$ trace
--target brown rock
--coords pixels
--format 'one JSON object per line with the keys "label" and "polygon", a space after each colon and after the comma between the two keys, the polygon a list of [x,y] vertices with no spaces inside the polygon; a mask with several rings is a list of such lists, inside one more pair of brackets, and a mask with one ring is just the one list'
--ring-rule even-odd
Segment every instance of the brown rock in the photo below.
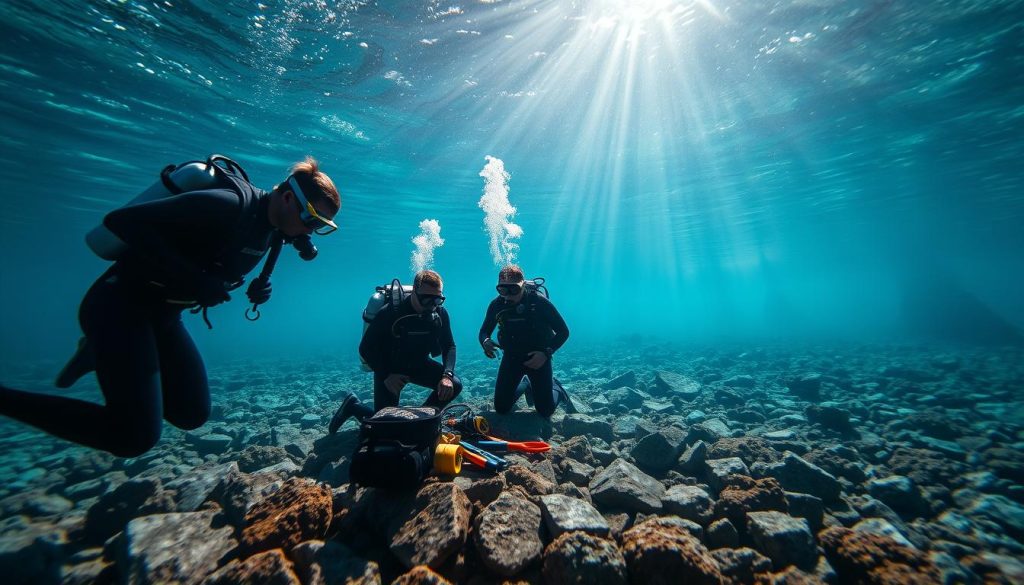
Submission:
{"label": "brown rock", "polygon": [[775,573],[762,573],[755,576],[754,585],[825,585],[826,582],[817,576],[803,571],[794,566],[790,566],[786,570]]}
{"label": "brown rock", "polygon": [[696,538],[674,523],[661,522],[656,518],[641,523],[625,532],[622,537],[623,555],[628,566],[631,583],[649,585],[666,585],[682,583],[701,585],[709,584],[720,585],[725,582],[717,564],[703,545]]}
{"label": "brown rock", "polygon": [[894,474],[910,477],[918,486],[934,485],[952,485],[961,476],[971,470],[966,464],[954,460],[938,452],[924,449],[901,447],[896,449],[887,464]]}
{"label": "brown rock", "polygon": [[772,447],[766,440],[756,437],[740,437],[738,438],[724,438],[717,441],[711,446],[708,452],[708,459],[723,459],[731,457],[739,457],[748,466],[756,462],[774,463],[781,458],[781,454]]}
{"label": "brown rock", "polygon": [[400,576],[393,581],[390,585],[452,585],[450,582],[426,566],[421,565],[413,568],[408,572]]}
{"label": "brown rock", "polygon": [[474,538],[482,562],[489,569],[500,575],[511,576],[518,574],[539,557],[544,547],[540,537],[541,511],[535,504],[505,493],[492,503],[476,518]]}
{"label": "brown rock", "polygon": [[510,487],[519,486],[530,496],[538,496],[551,494],[557,492],[557,485],[540,475],[520,465],[514,465],[504,472],[505,483]]}
{"label": "brown rock", "polygon": [[730,475],[726,481],[726,486],[721,492],[718,500],[715,504],[715,518],[727,518],[736,526],[744,526],[746,513],[753,511],[775,511],[788,512],[788,505],[783,488],[775,478],[753,479],[749,477],[738,475]]}
{"label": "brown rock", "polygon": [[263,585],[302,585],[292,569],[292,565],[287,559],[281,549],[273,549],[252,556],[242,561],[234,560],[212,574],[204,581],[202,585],[245,585],[256,583]]}
{"label": "brown rock", "polygon": [[828,559],[843,583],[859,583],[871,585],[922,585],[941,582],[940,573],[924,553],[900,544],[888,537],[855,531],[842,527],[832,527],[819,532],[818,537]]}
{"label": "brown rock", "polygon": [[474,510],[478,513],[499,497],[506,486],[503,476],[499,475],[492,478],[481,479],[472,482],[472,485],[465,489],[465,494],[474,506]]}
{"label": "brown rock", "polygon": [[593,585],[623,585],[627,583],[625,559],[614,543],[608,540],[582,532],[565,532],[545,548],[542,573],[546,583],[556,584]]}
{"label": "brown rock", "polygon": [[439,483],[423,487],[417,495],[415,505],[418,512],[399,527],[390,540],[390,549],[409,569],[422,564],[438,569],[450,555],[456,552],[465,544],[468,534],[472,505],[461,489],[453,483]]}
{"label": "brown rock", "polygon": [[278,491],[255,505],[246,515],[240,548],[244,555],[275,548],[290,549],[303,541],[324,538],[332,519],[332,493],[327,486],[298,478],[289,479]]}

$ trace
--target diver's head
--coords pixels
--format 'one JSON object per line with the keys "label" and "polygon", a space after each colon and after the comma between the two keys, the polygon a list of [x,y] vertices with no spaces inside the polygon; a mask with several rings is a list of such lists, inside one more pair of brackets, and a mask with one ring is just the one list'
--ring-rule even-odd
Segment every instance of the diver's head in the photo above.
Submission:
{"label": "diver's head", "polygon": [[525,289],[524,287],[525,279],[523,271],[518,265],[512,264],[504,266],[500,271],[498,278],[498,283],[496,287],[498,294],[503,298],[506,303],[517,303],[521,301],[523,297]]}
{"label": "diver's head", "polygon": [[415,275],[413,287],[413,293],[410,300],[413,308],[417,313],[422,313],[433,310],[442,305],[445,299],[443,295],[443,282],[440,275],[436,272],[431,270],[422,270]]}
{"label": "diver's head", "polygon": [[341,203],[338,191],[330,177],[320,171],[318,162],[313,157],[307,157],[304,161],[294,164],[289,177],[275,188],[272,195],[269,217],[272,225],[287,236],[294,237],[314,233],[325,235],[338,229],[334,219],[340,210]]}

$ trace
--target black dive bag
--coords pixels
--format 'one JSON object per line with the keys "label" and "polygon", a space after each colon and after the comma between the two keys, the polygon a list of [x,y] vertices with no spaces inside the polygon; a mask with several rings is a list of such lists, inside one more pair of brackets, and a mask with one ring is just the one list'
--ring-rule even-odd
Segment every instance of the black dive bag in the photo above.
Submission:
{"label": "black dive bag", "polygon": [[359,486],[392,489],[405,489],[418,487],[433,468],[433,454],[441,432],[441,415],[439,410],[431,407],[385,407],[362,422],[358,446],[353,454],[350,470],[350,480]]}

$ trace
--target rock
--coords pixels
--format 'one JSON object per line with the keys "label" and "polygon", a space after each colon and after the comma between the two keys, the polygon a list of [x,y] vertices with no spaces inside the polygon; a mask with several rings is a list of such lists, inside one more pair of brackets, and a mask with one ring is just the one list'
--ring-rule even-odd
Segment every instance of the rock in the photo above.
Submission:
{"label": "rock", "polygon": [[670,397],[679,397],[684,400],[691,401],[698,397],[701,392],[701,385],[694,380],[685,376],[671,372],[663,371],[657,371],[652,386],[659,392]]}
{"label": "rock", "polygon": [[591,466],[595,466],[599,464],[594,455],[592,447],[589,440],[586,436],[574,436],[551,450],[552,460],[557,463],[564,460],[569,459]]}
{"label": "rock", "polygon": [[221,482],[210,494],[210,499],[219,503],[230,523],[235,526],[241,528],[245,526],[245,516],[254,505],[280,489],[284,482],[279,476],[272,474],[259,473],[251,474],[239,472],[233,472],[224,477]]}
{"label": "rock", "polygon": [[298,478],[293,478],[285,482],[281,488],[253,506],[245,516],[245,526],[241,533],[240,551],[248,555],[275,548],[283,548],[287,550],[306,540],[322,539],[326,534],[332,518],[333,498],[330,489],[326,486]]}
{"label": "rock", "polygon": [[635,466],[622,459],[616,459],[614,462],[594,477],[589,486],[590,493],[595,503],[626,510],[649,513],[661,511],[661,498],[665,491],[664,487],[659,481],[643,472]]}
{"label": "rock", "polygon": [[784,512],[788,511],[788,504],[783,489],[774,478],[765,478],[756,480],[742,475],[734,475],[727,478],[727,484],[721,491],[714,509],[715,517],[729,519],[736,525],[745,526],[747,513],[755,511],[775,511]]}
{"label": "rock", "polygon": [[899,529],[887,520],[880,518],[867,518],[854,525],[852,529],[857,532],[880,535],[887,537],[904,546],[913,548],[914,546]]}
{"label": "rock", "polygon": [[247,585],[253,583],[258,583],[262,585],[302,585],[292,568],[292,564],[285,556],[281,549],[273,549],[249,557],[241,561],[233,560],[219,569],[202,582],[203,585]]}
{"label": "rock", "polygon": [[844,582],[880,584],[895,583],[914,585],[928,585],[940,582],[939,572],[923,553],[899,544],[887,537],[857,532],[843,527],[831,527],[819,532],[818,537],[827,558],[838,574],[842,576]]}
{"label": "rock", "polygon": [[617,546],[611,541],[578,531],[564,533],[553,540],[544,551],[542,574],[546,583],[557,584],[617,585],[626,585],[627,581],[625,561]]}
{"label": "rock", "polygon": [[237,464],[233,462],[223,464],[208,463],[196,467],[165,485],[166,489],[172,490],[176,493],[174,497],[177,510],[183,512],[194,511],[198,509],[224,477],[238,472]]}
{"label": "rock", "polygon": [[737,457],[731,457],[723,459],[708,459],[705,463],[708,470],[708,482],[713,491],[719,491],[725,486],[727,478],[731,475],[740,475],[749,476],[750,472],[746,465],[742,460]]}
{"label": "rock", "polygon": [[706,538],[707,546],[712,549],[727,548],[735,548],[739,543],[739,536],[737,530],[730,520],[725,518],[712,522],[708,527],[706,534]]}
{"label": "rock", "polygon": [[630,387],[623,387],[613,390],[607,391],[605,395],[611,406],[612,411],[638,411],[648,396]]}
{"label": "rock", "polygon": [[784,454],[782,462],[771,464],[765,470],[767,475],[776,478],[787,491],[812,494],[827,502],[833,502],[839,499],[842,489],[841,485],[836,478],[822,469],[806,461],[794,453],[788,451]]}
{"label": "rock", "polygon": [[534,496],[540,496],[555,493],[557,486],[555,483],[540,475],[520,465],[512,465],[503,474],[505,484],[509,487],[518,486],[522,488],[527,495]]}
{"label": "rock", "polygon": [[772,561],[755,550],[743,547],[745,548],[733,549],[726,548],[710,551],[711,555],[718,565],[723,576],[737,583],[753,583],[755,574],[769,572],[772,567]]}
{"label": "rock", "polygon": [[558,482],[557,474],[551,461],[545,458],[530,464],[529,469],[552,484],[557,486]]}
{"label": "rock", "polygon": [[243,450],[238,457],[237,464],[240,471],[249,473],[277,464],[290,458],[284,448],[276,446],[250,445]]}
{"label": "rock", "polygon": [[594,475],[595,471],[593,467],[584,463],[579,462],[573,459],[565,459],[562,463],[562,467],[561,476],[563,480],[579,486],[587,486]]}
{"label": "rock", "polygon": [[544,520],[550,534],[555,538],[566,532],[580,531],[597,536],[606,537],[610,535],[610,527],[604,517],[590,504],[581,500],[558,494],[541,496],[541,508]]}
{"label": "rock", "polygon": [[476,480],[472,482],[470,486],[464,490],[466,496],[472,504],[477,512],[481,511],[498,497],[506,487],[505,480],[503,475],[499,475],[494,477]]}
{"label": "rock", "polygon": [[390,585],[452,585],[450,582],[426,566],[421,565],[413,568],[408,572],[400,576],[393,581]]}
{"label": "rock", "polygon": [[796,434],[791,430],[787,429],[771,431],[761,434],[761,438],[770,441],[790,441],[796,438]]}
{"label": "rock", "polygon": [[[500,575],[511,576],[518,574],[539,557],[544,548],[540,536],[541,510],[531,502],[504,492],[499,498],[485,508],[475,521],[474,528],[474,541],[482,562],[490,570]],[[558,497],[550,495],[545,497],[549,498]]]}
{"label": "rock", "polygon": [[101,496],[102,494],[115,488],[123,483],[128,479],[126,474],[121,471],[114,471],[97,478],[77,483],[64,488],[63,492],[65,496],[76,502],[89,498]]}
{"label": "rock", "polygon": [[377,563],[360,558],[339,542],[311,540],[301,543],[291,550],[290,556],[294,562],[294,570],[304,585],[365,585],[380,584],[381,576]]}
{"label": "rock", "polygon": [[390,539],[390,550],[407,567],[412,568],[418,565],[426,565],[437,569],[453,554],[462,548],[468,535],[472,506],[460,488],[450,483],[438,483],[425,486],[416,495],[415,506],[418,512],[396,529]]}
{"label": "rock", "polygon": [[709,448],[708,459],[720,459],[738,457],[748,466],[756,462],[764,462],[768,463],[776,461],[780,458],[780,454],[769,444],[764,439],[755,437],[741,437],[737,438],[724,438],[717,441]]}
{"label": "rock", "polygon": [[984,583],[1024,583],[1024,563],[1022,559],[986,551],[975,555],[969,556],[961,560],[962,565],[983,579]]}
{"label": "rock", "polygon": [[850,413],[839,408],[828,406],[810,405],[805,410],[805,414],[809,422],[813,424],[819,424],[823,427],[837,431],[841,433],[851,433],[854,429],[850,421]]}
{"label": "rock", "polygon": [[648,435],[639,440],[630,453],[639,468],[656,473],[667,471],[676,463],[685,445],[682,441],[683,437],[681,429],[676,429],[676,433],[666,429]]}
{"label": "rock", "polygon": [[895,475],[883,478],[871,480],[868,484],[868,490],[871,495],[888,506],[903,518],[908,519],[925,515],[929,512],[929,507],[921,492],[909,477]]}
{"label": "rock", "polygon": [[223,434],[215,433],[210,433],[203,435],[195,435],[191,433],[186,433],[185,437],[186,443],[191,444],[201,456],[206,455],[218,455],[224,453],[230,446],[233,440],[232,437]]}
{"label": "rock", "polygon": [[726,423],[719,419],[714,418],[706,420],[691,427],[685,440],[686,444],[691,444],[696,441],[705,441],[713,444],[721,438],[730,436],[732,432]]}
{"label": "rock", "polygon": [[680,457],[677,466],[678,469],[684,472],[695,473],[703,469],[708,456],[708,446],[704,441],[699,440],[689,447]]}
{"label": "rock", "polygon": [[969,467],[958,461],[953,460],[934,451],[905,447],[900,447],[894,450],[886,464],[897,475],[904,475],[911,478],[917,486],[934,485],[952,485],[957,478],[971,471]]}
{"label": "rock", "polygon": [[632,582],[653,585],[685,583],[702,584],[720,584],[724,581],[717,565],[705,547],[687,531],[671,523],[661,522],[656,518],[644,522],[626,531],[622,536],[622,550]]}
{"label": "rock", "polygon": [[[4,530],[0,533],[0,572],[3,576],[3,583],[10,585],[33,585],[56,584],[61,582],[61,565],[64,560],[67,538],[63,531],[54,531],[47,525],[27,525],[22,517],[14,517],[18,529]],[[5,518],[4,525],[9,521]]]}
{"label": "rock", "polygon": [[610,442],[615,439],[613,426],[608,422],[583,414],[568,414],[562,419],[561,428],[562,434],[568,437],[572,437],[580,435],[596,437]]}
{"label": "rock", "polygon": [[1005,530],[1007,534],[1019,541],[1024,541],[1024,506],[1001,495],[982,495],[973,502],[965,511],[968,516],[981,517],[997,524]]}
{"label": "rock", "polygon": [[822,383],[822,374],[815,372],[811,372],[786,380],[786,386],[791,392],[802,399],[810,401],[816,401],[820,399],[820,391]]}
{"label": "rock", "polygon": [[86,543],[99,545],[124,528],[131,518],[174,511],[173,495],[164,491],[160,480],[155,478],[129,479],[102,496],[88,510],[83,531],[83,538]]}
{"label": "rock", "polygon": [[808,521],[809,526],[814,533],[820,530],[823,524],[824,516],[824,508],[823,501],[818,497],[808,494],[804,494],[792,492],[785,492],[785,497],[788,507],[788,513],[795,517],[803,518]]}
{"label": "rock", "polygon": [[713,510],[714,502],[706,491],[696,486],[678,485],[672,485],[662,497],[662,508],[667,512],[697,523],[703,526],[710,522],[714,514]]}
{"label": "rock", "polygon": [[728,387],[739,388],[744,388],[748,389],[756,387],[756,381],[752,376],[746,375],[735,375],[737,376],[732,376],[722,381],[722,384]]}
{"label": "rock", "polygon": [[615,389],[625,387],[636,387],[637,378],[635,373],[631,370],[618,376],[601,385],[600,388],[607,390]]}
{"label": "rock", "polygon": [[807,521],[801,518],[794,518],[786,514],[774,511],[748,512],[748,531],[757,549],[771,559],[776,570],[791,564],[803,570],[813,570],[817,564],[818,554],[814,536],[811,532]]}
{"label": "rock", "polygon": [[140,585],[162,583],[197,584],[216,569],[220,559],[235,547],[236,543],[232,535],[233,531],[230,526],[218,526],[215,522],[216,513],[212,511],[157,514],[137,518],[129,522],[119,540],[117,565],[126,577],[126,582]]}

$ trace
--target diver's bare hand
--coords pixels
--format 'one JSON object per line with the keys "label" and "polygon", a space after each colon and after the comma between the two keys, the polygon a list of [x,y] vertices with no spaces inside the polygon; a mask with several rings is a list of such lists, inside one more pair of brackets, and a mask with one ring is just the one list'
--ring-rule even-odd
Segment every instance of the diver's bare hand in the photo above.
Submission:
{"label": "diver's bare hand", "polygon": [[496,345],[490,338],[486,338],[481,345],[483,349],[486,356],[487,357],[492,359],[496,357]]}
{"label": "diver's bare hand", "polygon": [[453,398],[454,394],[454,385],[451,379],[446,376],[443,376],[440,381],[437,387],[438,397],[442,403],[447,402]]}

